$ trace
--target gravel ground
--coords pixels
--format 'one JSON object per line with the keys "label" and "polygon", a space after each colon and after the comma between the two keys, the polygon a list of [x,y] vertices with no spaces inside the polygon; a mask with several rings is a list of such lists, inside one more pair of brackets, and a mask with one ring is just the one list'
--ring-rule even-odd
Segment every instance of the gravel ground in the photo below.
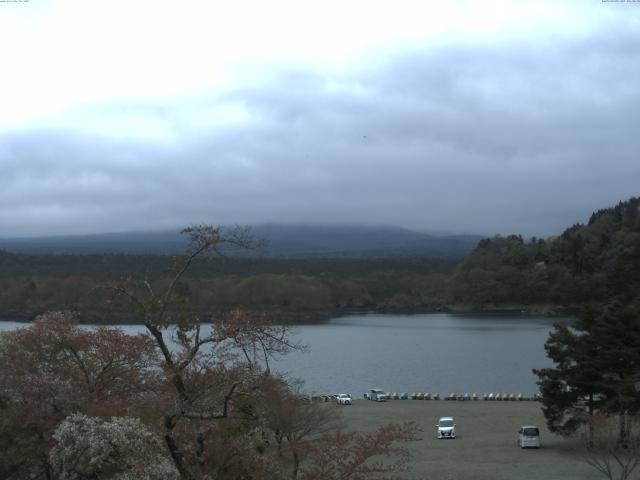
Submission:
{"label": "gravel ground", "polygon": [[[490,401],[457,401],[393,400],[381,403],[364,400],[355,400],[352,406],[334,406],[344,413],[345,429],[367,432],[387,423],[394,422],[415,421],[422,429],[418,440],[407,445],[414,456],[406,475],[406,479],[446,479],[505,480],[524,478],[528,480],[594,480],[604,478],[581,460],[578,442],[560,437],[549,432],[546,427],[539,403],[530,401],[502,402]],[[521,449],[517,447],[517,430],[522,425],[535,425],[540,427],[542,448],[538,449]],[[456,439],[437,440],[435,424],[440,416],[453,416],[456,422]]]}

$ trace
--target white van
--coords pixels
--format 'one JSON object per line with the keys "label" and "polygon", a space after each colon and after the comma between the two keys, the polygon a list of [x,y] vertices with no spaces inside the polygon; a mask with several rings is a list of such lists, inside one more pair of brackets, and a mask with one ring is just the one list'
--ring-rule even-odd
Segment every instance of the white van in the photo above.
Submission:
{"label": "white van", "polygon": [[448,438],[455,439],[456,435],[455,428],[456,425],[452,417],[440,417],[436,426],[437,428],[437,438],[439,439]]}
{"label": "white van", "polygon": [[365,393],[364,396],[366,399],[380,402],[384,402],[387,401],[387,397],[386,392],[380,389],[371,389],[370,391]]}
{"label": "white van", "polygon": [[534,448],[540,448],[540,435],[538,427],[534,426],[523,426],[519,428],[518,437],[518,446],[521,448],[533,447]]}

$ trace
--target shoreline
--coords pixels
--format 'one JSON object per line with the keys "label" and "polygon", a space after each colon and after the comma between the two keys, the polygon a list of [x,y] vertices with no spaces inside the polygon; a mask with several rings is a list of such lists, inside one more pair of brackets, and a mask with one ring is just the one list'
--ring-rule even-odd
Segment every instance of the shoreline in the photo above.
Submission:
{"label": "shoreline", "polygon": [[[376,308],[294,311],[275,311],[247,312],[257,315],[264,316],[273,324],[293,325],[316,324],[323,323],[331,319],[352,315],[378,314],[417,315],[421,314],[444,313],[459,315],[514,315],[526,317],[533,316],[558,317],[577,315],[582,307],[578,305],[516,305],[512,304],[479,306],[456,304],[454,305],[431,305],[419,307],[403,308],[392,308],[381,306]],[[103,325],[142,325],[138,315],[125,313],[88,311],[79,313],[80,319],[80,324]],[[11,321],[21,323],[30,323],[43,312],[0,311],[0,321]],[[207,314],[200,314],[201,318],[213,319],[221,317],[226,312],[216,312]]]}

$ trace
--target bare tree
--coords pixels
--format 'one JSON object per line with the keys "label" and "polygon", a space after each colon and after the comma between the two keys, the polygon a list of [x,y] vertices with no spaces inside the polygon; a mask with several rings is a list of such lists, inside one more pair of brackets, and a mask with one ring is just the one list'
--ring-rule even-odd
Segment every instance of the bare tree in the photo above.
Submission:
{"label": "bare tree", "polygon": [[332,405],[312,402],[280,379],[273,378],[265,382],[261,397],[260,413],[266,433],[275,441],[278,459],[287,456],[291,459],[291,478],[298,478],[301,462],[306,455],[313,451],[321,435],[330,433],[342,427],[341,417]]}
{"label": "bare tree", "polygon": [[196,260],[209,254],[222,255],[227,248],[243,249],[254,248],[257,244],[244,227],[228,231],[208,225],[200,225],[185,229],[181,232],[189,237],[190,243],[186,254],[177,258],[168,273],[168,280],[161,291],[157,291],[149,280],[128,278],[103,286],[115,295],[128,299],[136,309],[144,325],[154,340],[162,358],[162,365],[169,387],[163,410],[164,439],[173,461],[182,478],[191,480],[203,477],[205,471],[217,470],[210,463],[212,456],[206,456],[206,445],[211,437],[215,421],[234,418],[251,419],[253,414],[250,402],[237,400],[254,394],[259,388],[261,377],[269,373],[269,358],[301,347],[290,342],[287,327],[270,325],[265,318],[237,310],[229,313],[220,321],[210,323],[209,329],[205,330],[199,313],[189,309],[189,305],[176,295],[176,288]]}
{"label": "bare tree", "polygon": [[414,440],[419,429],[415,423],[409,422],[402,424],[390,424],[382,426],[372,433],[367,434],[339,431],[335,433],[323,435],[317,443],[308,465],[304,469],[301,475],[302,480],[366,480],[383,479],[388,480],[402,478],[396,475],[406,471],[410,453],[401,443]]}
{"label": "bare tree", "polygon": [[[187,296],[177,293],[181,280],[195,261],[209,253],[221,254],[225,245],[246,249],[254,245],[244,229],[224,233],[218,227],[198,226],[183,231],[192,240],[186,255],[177,259],[164,282],[127,278],[101,287],[113,297],[126,299],[135,308],[148,334],[132,336],[113,328],[85,329],[78,327],[77,318],[59,313],[43,315],[31,328],[0,334],[0,477],[13,479],[26,478],[36,479],[93,477],[147,478],[279,480],[287,477],[324,480],[377,478],[402,471],[408,450],[397,447],[396,442],[413,438],[415,425],[389,425],[371,434],[336,433],[332,422],[336,409],[307,403],[288,381],[271,374],[269,359],[303,347],[290,342],[288,328],[270,324],[265,317],[236,310],[215,321],[206,322],[190,306]],[[103,417],[140,417],[106,421]],[[86,415],[72,417],[76,411]],[[93,450],[84,450],[88,442]]]}
{"label": "bare tree", "polygon": [[[584,461],[610,480],[625,480],[630,479],[633,473],[640,464],[640,433],[638,429],[639,423],[638,418],[626,415],[621,418],[602,415],[597,415],[592,417],[583,436],[585,447]],[[620,421],[625,422],[624,426],[625,432],[624,440],[620,438]]]}

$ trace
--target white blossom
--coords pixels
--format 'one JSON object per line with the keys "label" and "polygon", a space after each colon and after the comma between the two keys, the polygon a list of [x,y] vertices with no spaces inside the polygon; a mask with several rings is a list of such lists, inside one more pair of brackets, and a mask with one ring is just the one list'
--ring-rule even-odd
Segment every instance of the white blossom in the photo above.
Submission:
{"label": "white blossom", "polygon": [[146,427],[139,419],[126,417],[114,417],[109,421],[81,414],[75,414],[66,418],[57,428],[53,436],[56,444],[50,452],[51,464],[61,480],[78,480],[89,477],[98,477],[113,480],[170,480],[179,478],[177,471],[163,449],[162,443],[157,436]]}

